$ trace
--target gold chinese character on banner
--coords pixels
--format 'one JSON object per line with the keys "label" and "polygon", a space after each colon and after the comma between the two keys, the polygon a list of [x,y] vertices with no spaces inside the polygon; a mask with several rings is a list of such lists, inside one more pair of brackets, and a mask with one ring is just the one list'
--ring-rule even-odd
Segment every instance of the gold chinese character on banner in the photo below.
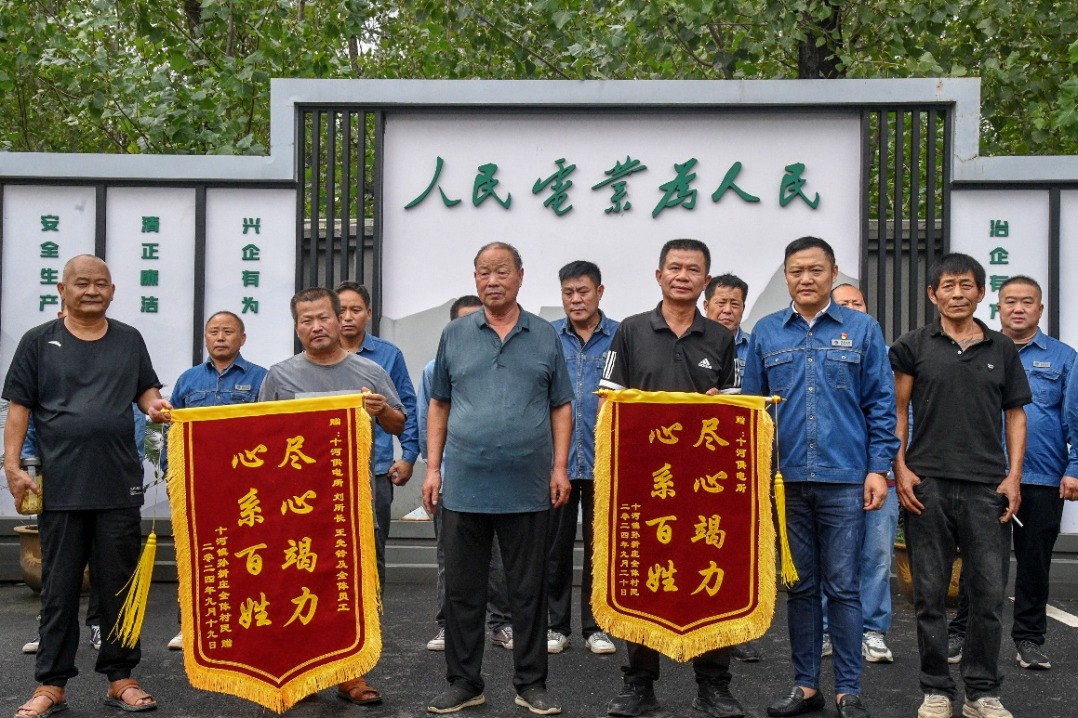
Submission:
{"label": "gold chinese character on banner", "polygon": [[317,494],[312,490],[308,490],[299,496],[293,496],[292,498],[282,502],[281,509],[281,514],[285,515],[289,510],[296,514],[302,515],[311,513],[314,507],[307,503],[312,499],[316,498]]}
{"label": "gold chinese character on banner", "polygon": [[233,468],[237,468],[238,464],[248,468],[256,468],[261,466],[265,463],[258,455],[269,450],[264,444],[260,444],[254,448],[233,455],[231,464]]}
{"label": "gold chinese character on banner", "polygon": [[676,521],[677,517],[673,515],[668,515],[649,520],[644,523],[649,526],[659,526],[656,530],[656,538],[660,543],[669,544],[672,538],[672,528],[667,522]]}
{"label": "gold chinese character on banner", "polygon": [[316,460],[304,454],[301,450],[303,446],[305,439],[301,434],[297,436],[288,438],[285,455],[278,467],[279,468],[284,467],[287,463],[293,468],[298,470],[302,468],[301,462],[308,465],[315,463]]}
{"label": "gold chinese character on banner", "polygon": [[317,595],[311,593],[308,587],[304,586],[300,595],[290,601],[296,605],[296,609],[292,616],[283,626],[287,626],[297,619],[304,625],[307,625],[312,619],[317,608],[318,600]]}
{"label": "gold chinese character on banner", "polygon": [[294,565],[297,569],[307,571],[313,573],[317,562],[317,554],[311,552],[311,541],[310,537],[305,537],[297,541],[288,538],[289,548],[285,549],[285,561],[280,568],[284,569]]}
{"label": "gold chinese character on banner", "polygon": [[725,488],[717,482],[726,480],[729,477],[725,471],[720,471],[715,474],[707,475],[695,479],[693,488],[694,492],[698,492],[702,490],[708,493],[721,493]]}
{"label": "gold chinese character on banner", "polygon": [[695,595],[701,591],[706,591],[710,597],[714,597],[720,590],[724,575],[724,570],[718,567],[714,561],[709,561],[709,567],[698,572],[703,578],[698,587],[693,591],[691,595]]}
{"label": "gold chinese character on banner", "polygon": [[645,585],[653,592],[657,592],[661,586],[663,592],[676,592],[678,589],[674,582],[674,575],[677,571],[672,560],[668,560],[668,564],[665,569],[659,564],[654,565],[648,569],[648,578]]}
{"label": "gold chinese character on banner", "polygon": [[653,480],[653,488],[650,496],[664,499],[675,496],[676,493],[673,487],[673,477],[670,471],[671,465],[667,463],[657,470],[652,472]]}
{"label": "gold chinese character on banner", "polygon": [[653,443],[657,440],[664,444],[671,445],[678,443],[678,438],[674,433],[683,429],[682,425],[678,422],[669,426],[651,430],[649,437],[649,443]]}
{"label": "gold chinese character on banner", "polygon": [[245,495],[238,500],[240,511],[240,517],[238,520],[238,525],[252,527],[257,523],[263,523],[264,519],[261,509],[260,502],[257,495],[257,489],[251,488]]}
{"label": "gold chinese character on banner", "polygon": [[250,546],[235,553],[236,558],[246,558],[246,569],[252,575],[259,575],[262,569],[263,561],[261,555],[257,552],[268,547],[266,543],[261,543]]}
{"label": "gold chinese character on banner", "polygon": [[267,610],[269,604],[264,592],[260,592],[261,599],[257,602],[250,598],[246,599],[240,606],[240,616],[238,620],[241,626],[246,629],[250,628],[253,621],[256,626],[262,626],[271,625]]}
{"label": "gold chinese character on banner", "polygon": [[694,543],[703,540],[707,544],[721,549],[724,543],[726,532],[720,528],[721,517],[717,513],[705,518],[702,514],[698,516],[698,522],[695,526],[695,534],[691,540]]}
{"label": "gold chinese character on banner", "polygon": [[722,447],[729,446],[729,442],[718,436],[717,431],[719,420],[716,418],[711,418],[702,421],[701,431],[698,439],[693,446],[694,448],[698,447],[703,443],[708,450],[713,451],[717,450],[715,444]]}

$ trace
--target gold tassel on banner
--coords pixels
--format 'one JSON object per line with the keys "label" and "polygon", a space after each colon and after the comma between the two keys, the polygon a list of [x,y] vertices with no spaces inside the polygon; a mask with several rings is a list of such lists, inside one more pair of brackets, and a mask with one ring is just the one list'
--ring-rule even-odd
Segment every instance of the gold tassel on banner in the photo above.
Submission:
{"label": "gold tassel on banner", "polygon": [[125,648],[134,648],[139,639],[145,615],[155,559],[157,543],[156,534],[151,531],[135,571],[131,578],[122,590],[127,589],[127,596],[119,613],[116,624],[109,635],[110,639],[116,638]]}
{"label": "gold tassel on banner", "polygon": [[778,405],[785,400],[780,395],[774,395],[769,398],[771,403],[775,408],[775,459],[776,469],[774,477],[774,489],[775,505],[780,544],[781,579],[788,588],[800,579],[792,556],[786,522],[785,487],[780,466]]}

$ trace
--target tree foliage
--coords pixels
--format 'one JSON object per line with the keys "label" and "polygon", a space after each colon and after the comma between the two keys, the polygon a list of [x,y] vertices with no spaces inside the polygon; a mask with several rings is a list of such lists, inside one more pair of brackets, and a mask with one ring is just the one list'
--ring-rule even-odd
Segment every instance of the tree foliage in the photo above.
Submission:
{"label": "tree foliage", "polygon": [[408,3],[343,0],[0,0],[0,147],[13,150],[264,154],[268,143],[269,77],[565,79],[755,79],[817,77],[876,78],[880,77],[979,76],[982,80],[982,154],[1078,154],[1078,45],[1065,29],[1078,27],[1078,4],[1044,0],[943,0],[934,3],[832,0],[533,0],[522,2],[499,0],[412,0]]}

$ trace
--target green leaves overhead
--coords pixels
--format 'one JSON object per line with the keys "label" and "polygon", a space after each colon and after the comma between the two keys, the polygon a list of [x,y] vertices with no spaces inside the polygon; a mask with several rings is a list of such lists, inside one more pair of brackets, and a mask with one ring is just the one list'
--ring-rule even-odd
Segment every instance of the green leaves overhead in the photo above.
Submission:
{"label": "green leaves overhead", "polygon": [[1078,154],[1078,45],[1063,29],[1078,27],[1078,4],[1041,0],[942,0],[935,3],[831,0],[572,0],[456,0],[412,0],[407,3],[347,0],[0,0],[0,150],[264,154],[268,145],[269,77],[366,78],[613,79],[757,79],[815,77],[979,76],[982,80],[983,154]]}

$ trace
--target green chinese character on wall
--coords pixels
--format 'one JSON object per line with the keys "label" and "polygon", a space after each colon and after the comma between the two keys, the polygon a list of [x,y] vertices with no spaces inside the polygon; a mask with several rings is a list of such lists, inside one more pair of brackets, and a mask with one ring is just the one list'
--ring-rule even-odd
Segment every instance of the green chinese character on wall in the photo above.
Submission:
{"label": "green chinese character on wall", "polygon": [[461,203],[461,199],[450,199],[446,194],[438,182],[442,170],[444,165],[444,160],[439,155],[436,159],[436,165],[433,177],[424,191],[404,207],[406,210],[411,209],[424,201],[433,188],[437,185],[443,204],[447,207],[453,207]]}
{"label": "green chinese character on wall", "polygon": [[248,244],[241,249],[242,253],[242,261],[260,261],[260,248],[257,246],[252,244]]}
{"label": "green chinese character on wall", "polygon": [[149,287],[154,287],[159,285],[159,271],[152,269],[140,271],[140,286]]}
{"label": "green chinese character on wall", "polygon": [[39,312],[44,310],[46,306],[59,304],[59,297],[56,295],[39,295]]}
{"label": "green chinese character on wall", "polygon": [[759,197],[749,194],[736,185],[735,181],[743,166],[740,161],[736,161],[730,168],[725,175],[720,185],[712,195],[712,200],[717,203],[728,190],[732,190],[743,200],[751,203],[755,203],[760,201]]}
{"label": "green chinese character on wall", "polygon": [[991,291],[998,292],[999,290],[1009,277],[1008,275],[990,275],[990,283]]}
{"label": "green chinese character on wall", "polygon": [[40,244],[40,258],[59,258],[59,246],[56,242],[47,241]]}
{"label": "green chinese character on wall", "polygon": [[243,234],[246,235],[249,230],[253,229],[256,235],[260,234],[260,230],[261,222],[260,217],[243,217]]}
{"label": "green chinese character on wall", "polygon": [[252,297],[243,297],[241,314],[250,313],[257,314],[259,310],[259,302]]}
{"label": "green chinese character on wall", "polygon": [[159,243],[142,243],[141,246],[142,250],[142,254],[141,258],[144,260],[155,260],[159,259]]}
{"label": "green chinese character on wall", "polygon": [[603,210],[607,214],[626,212],[631,209],[631,202],[626,199],[627,195],[626,184],[629,177],[633,174],[648,169],[638,160],[632,159],[628,154],[624,163],[619,161],[610,169],[603,173],[608,177],[591,187],[595,191],[610,184],[613,191],[610,202],[611,206]]}
{"label": "green chinese character on wall", "polygon": [[40,273],[40,284],[45,285],[55,285],[59,280],[59,271],[53,268],[49,268],[41,268]]}
{"label": "green chinese character on wall", "polygon": [[477,207],[490,196],[504,208],[508,209],[511,203],[511,193],[507,193],[504,200],[496,193],[495,189],[500,182],[494,176],[498,169],[497,164],[490,163],[479,166],[474,183],[472,199],[473,205]]}
{"label": "green chinese character on wall", "polygon": [[560,158],[554,162],[559,167],[557,171],[545,179],[537,179],[533,186],[533,194],[537,194],[550,186],[552,195],[544,202],[544,206],[549,208],[559,217],[572,210],[572,204],[565,205],[568,199],[568,190],[573,186],[573,182],[567,178],[576,168],[575,164],[565,166],[565,158]]}
{"label": "green chinese character on wall", "polygon": [[692,210],[696,204],[697,190],[690,188],[690,184],[696,177],[696,173],[691,171],[697,162],[697,158],[691,158],[684,163],[680,164],[673,164],[676,174],[675,178],[659,186],[664,192],[664,196],[653,210],[652,215],[654,219],[664,210],[671,207],[680,206],[687,210]]}
{"label": "green chinese character on wall", "polygon": [[252,286],[257,288],[259,285],[260,275],[260,271],[242,270],[242,283],[244,287]]}
{"label": "green chinese character on wall", "polygon": [[142,296],[140,304],[140,313],[158,313],[159,306],[158,301],[158,297],[154,296]]}
{"label": "green chinese character on wall", "polygon": [[1009,237],[1009,222],[1005,220],[994,220],[990,220],[990,228],[989,237]]}
{"label": "green chinese character on wall", "polygon": [[1004,247],[995,247],[989,254],[991,265],[1009,265],[1009,253]]}
{"label": "green chinese character on wall", "polygon": [[40,219],[42,227],[41,231],[46,232],[50,231],[54,232],[58,232],[58,227],[60,219],[58,215],[41,215]]}
{"label": "green chinese character on wall", "polygon": [[815,210],[818,206],[820,198],[817,192],[813,200],[809,200],[802,190],[806,182],[801,176],[806,166],[802,163],[793,163],[785,167],[786,173],[781,180],[779,200],[780,206],[785,207],[794,199],[800,197],[810,208]]}
{"label": "green chinese character on wall", "polygon": [[142,216],[141,221],[141,233],[159,233],[160,229],[160,218],[157,216]]}

